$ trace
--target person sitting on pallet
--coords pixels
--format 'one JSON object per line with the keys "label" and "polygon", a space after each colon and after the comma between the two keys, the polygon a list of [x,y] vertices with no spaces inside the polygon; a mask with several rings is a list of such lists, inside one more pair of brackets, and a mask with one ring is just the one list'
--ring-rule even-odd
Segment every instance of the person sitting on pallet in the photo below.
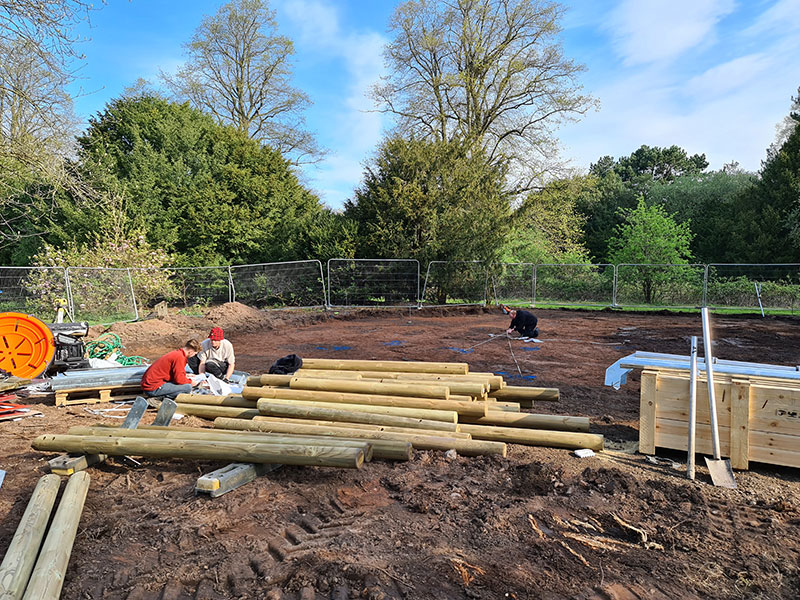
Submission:
{"label": "person sitting on pallet", "polygon": [[538,321],[537,317],[530,312],[525,310],[510,309],[503,305],[503,311],[511,316],[512,320],[507,330],[507,334],[512,334],[514,330],[519,331],[521,341],[532,341],[540,334],[537,325]]}
{"label": "person sitting on pallet", "polygon": [[202,348],[198,355],[187,362],[193,373],[208,373],[228,383],[235,369],[235,358],[233,346],[230,341],[224,338],[223,328],[213,327],[207,339],[202,342]]}
{"label": "person sitting on pallet", "polygon": [[201,349],[200,343],[195,339],[189,339],[183,347],[172,351],[157,359],[145,372],[141,381],[141,387],[147,397],[161,399],[166,398],[175,399],[180,393],[192,393],[192,383],[186,375],[187,360],[195,356]]}

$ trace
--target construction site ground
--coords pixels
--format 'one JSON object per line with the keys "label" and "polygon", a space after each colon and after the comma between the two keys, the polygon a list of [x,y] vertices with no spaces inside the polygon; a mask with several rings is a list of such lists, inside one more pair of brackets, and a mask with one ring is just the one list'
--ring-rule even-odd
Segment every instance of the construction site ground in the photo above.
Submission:
{"label": "construction site ground", "polygon": [[[567,450],[509,445],[508,457],[447,457],[444,452],[418,451],[410,463],[371,462],[359,470],[283,467],[217,499],[194,495],[196,477],[224,465],[187,460],[143,459],[139,469],[114,460],[89,470],[92,480],[61,596],[65,599],[164,600],[235,598],[302,599],[588,599],[799,598],[800,590],[800,470],[760,464],[736,475],[739,488],[734,490],[713,487],[701,459],[695,483],[685,479],[685,453],[659,450],[657,465],[638,453],[639,373],[618,391],[603,386],[604,370],[617,359],[638,350],[688,355],[690,335],[702,336],[700,315],[539,309],[541,344],[488,340],[490,333],[503,335],[509,319],[498,310],[479,308],[262,312],[234,303],[212,308],[204,318],[180,315],[112,326],[126,344],[126,353],[154,358],[193,337],[205,338],[212,324],[222,326],[237,350],[237,369],[262,373],[280,356],[468,362],[472,371],[503,372],[510,384],[560,388],[560,403],[537,403],[532,412],[589,416],[593,432],[604,434],[608,451],[582,460]],[[56,409],[51,401],[33,404],[45,417],[0,423],[0,467],[8,472],[0,492],[0,555],[4,554],[38,478],[47,471],[49,455],[31,450],[33,437],[103,420],[78,406]],[[800,318],[715,316],[716,357],[796,366],[800,361]],[[187,416],[180,424],[209,427],[209,421]]]}

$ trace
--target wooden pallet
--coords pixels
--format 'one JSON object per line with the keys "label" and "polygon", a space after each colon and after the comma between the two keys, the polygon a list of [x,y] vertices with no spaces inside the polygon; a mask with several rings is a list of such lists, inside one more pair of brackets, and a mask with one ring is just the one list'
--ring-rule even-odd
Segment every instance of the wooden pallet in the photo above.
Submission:
{"label": "wooden pallet", "polygon": [[133,386],[83,388],[69,389],[63,389],[55,392],[55,406],[61,406],[83,404],[106,403],[117,400],[130,400],[141,394],[141,388],[138,384]]}

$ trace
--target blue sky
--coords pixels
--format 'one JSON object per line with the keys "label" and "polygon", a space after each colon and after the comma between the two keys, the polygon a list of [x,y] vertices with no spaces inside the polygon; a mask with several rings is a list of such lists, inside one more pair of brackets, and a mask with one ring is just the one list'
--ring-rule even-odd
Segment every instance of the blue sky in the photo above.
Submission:
{"label": "blue sky", "polygon": [[[626,156],[643,144],[659,146],[679,145],[691,153],[705,153],[713,170],[735,160],[748,170],[757,170],[800,84],[800,0],[567,0],[562,36],[566,55],[588,68],[581,78],[585,91],[599,100],[599,110],[558,130],[563,155],[576,169],[585,169],[602,155]],[[280,31],[295,41],[295,86],[306,92],[314,103],[307,113],[307,124],[330,154],[320,166],[303,168],[301,177],[330,207],[339,209],[360,182],[364,162],[370,158],[390,122],[374,111],[366,92],[384,71],[381,49],[387,40],[387,24],[397,2],[385,0],[272,0]],[[111,0],[92,16],[92,27],[80,31],[88,39],[80,48],[86,56],[78,83],[83,93],[76,101],[76,112],[83,120],[102,111],[106,104],[141,77],[155,82],[160,69],[172,73],[183,60],[183,46],[205,15],[213,15],[224,2],[207,0]]]}

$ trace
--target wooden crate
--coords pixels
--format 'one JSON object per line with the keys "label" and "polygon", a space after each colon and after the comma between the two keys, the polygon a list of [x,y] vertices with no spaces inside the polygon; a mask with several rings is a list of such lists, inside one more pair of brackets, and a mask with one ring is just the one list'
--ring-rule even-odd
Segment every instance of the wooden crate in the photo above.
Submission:
{"label": "wooden crate", "polygon": [[[795,467],[800,467],[800,381],[782,379],[715,373],[715,394],[721,455],[730,458],[732,468],[748,470],[750,461]],[[640,431],[639,448],[641,453],[654,454],[657,447],[688,451],[689,371],[666,369],[647,369],[642,372],[640,404]],[[697,384],[696,449],[698,453],[712,455],[712,449],[706,374],[700,373]]]}
{"label": "wooden crate", "polygon": [[109,387],[110,386],[101,387],[87,388],[65,389],[59,390],[55,392],[55,406],[62,406],[80,404],[105,403],[117,400],[127,400],[132,399],[141,394],[141,388],[139,385],[129,386]]}

